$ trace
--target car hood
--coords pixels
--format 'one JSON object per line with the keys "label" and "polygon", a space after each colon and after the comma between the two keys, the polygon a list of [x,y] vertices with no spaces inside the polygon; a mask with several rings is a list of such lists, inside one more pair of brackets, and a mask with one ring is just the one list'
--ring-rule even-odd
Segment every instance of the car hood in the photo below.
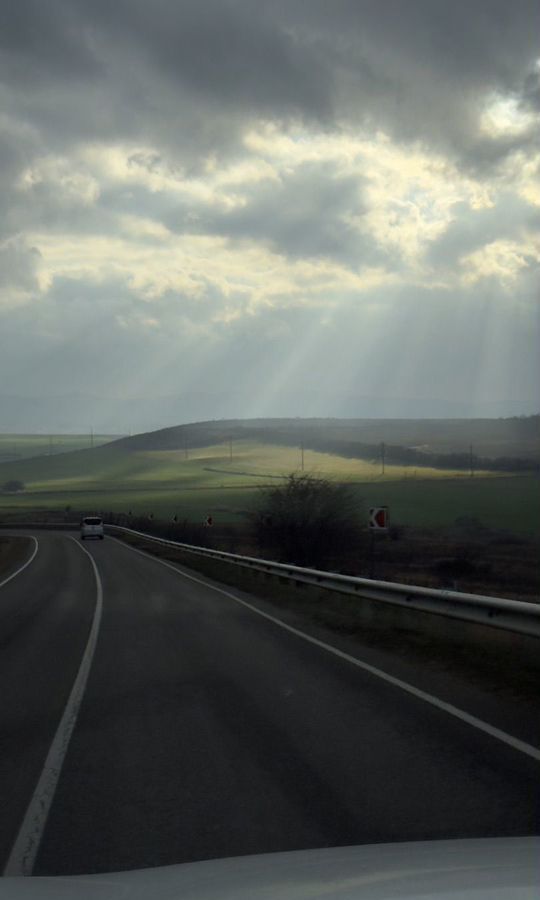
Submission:
{"label": "car hood", "polygon": [[451,900],[522,900],[540,896],[540,837],[398,843],[303,851],[224,859],[100,875],[60,877],[0,878],[0,899],[8,900],[274,900],[327,900],[332,897],[341,900]]}

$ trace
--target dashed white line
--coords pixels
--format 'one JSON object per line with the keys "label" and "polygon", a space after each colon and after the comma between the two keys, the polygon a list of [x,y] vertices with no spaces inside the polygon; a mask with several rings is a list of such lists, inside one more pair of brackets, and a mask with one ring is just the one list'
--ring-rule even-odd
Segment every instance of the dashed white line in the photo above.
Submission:
{"label": "dashed white line", "polygon": [[540,762],[540,749],[521,740],[434,696],[411,685],[308,634],[259,609],[255,606],[226,590],[180,570],[170,563],[115,538],[109,538],[137,553],[170,569],[179,575],[224,595],[287,631],[369,673],[462,721],[535,760]]}
{"label": "dashed white line", "polygon": [[34,548],[32,554],[26,562],[10,575],[0,582],[0,589],[28,567],[34,559],[37,553],[39,548],[39,544],[37,539],[32,535],[30,539],[34,541]]}
{"label": "dashed white line", "polygon": [[90,559],[96,582],[97,594],[94,615],[87,643],[80,666],[63,714],[52,742],[40,777],[33,794],[4,870],[4,876],[20,876],[31,875],[59,779],[71,736],[74,729],[88,678],[95,649],[102,615],[103,599],[102,585],[98,569],[91,554],[74,539],[70,537],[79,548]]}

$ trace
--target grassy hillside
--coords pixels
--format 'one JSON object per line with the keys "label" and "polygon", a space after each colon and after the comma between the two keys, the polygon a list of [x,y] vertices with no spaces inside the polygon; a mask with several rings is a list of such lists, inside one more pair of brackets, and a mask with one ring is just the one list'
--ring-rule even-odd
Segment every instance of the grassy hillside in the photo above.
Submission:
{"label": "grassy hillside", "polygon": [[345,451],[357,444],[376,445],[382,443],[417,449],[425,453],[468,453],[472,444],[475,455],[482,457],[517,457],[540,460],[540,415],[525,418],[460,420],[399,420],[279,419],[228,420],[189,424],[136,435],[117,442],[126,450],[163,450],[206,446],[232,440],[249,440],[298,447],[302,442],[313,449],[322,449],[321,445],[328,442],[340,444]]}
{"label": "grassy hillside", "polygon": [[[0,465],[0,483],[14,478],[24,482],[27,492],[99,490],[112,489],[119,491],[142,489],[221,486],[228,487],[251,486],[284,476],[301,468],[302,456],[299,448],[243,440],[184,450],[126,450],[121,441],[94,449],[69,453],[60,456],[32,458]],[[380,460],[365,461],[306,449],[303,455],[304,470],[320,476],[352,481],[372,481],[381,478]],[[425,479],[463,477],[463,472],[423,467],[417,470],[406,466],[386,465],[384,478],[389,481],[418,477]]]}
{"label": "grassy hillside", "polygon": [[[128,439],[93,449],[0,464],[0,485],[12,478],[25,482],[25,492],[18,494],[0,494],[0,514],[8,515],[27,510],[71,508],[80,511],[105,511],[147,513],[166,518],[175,515],[198,521],[211,512],[220,523],[240,521],[257,500],[260,486],[274,483],[292,471],[300,471],[301,453],[298,447],[279,446],[247,439],[198,447],[159,450],[133,449]],[[540,480],[535,476],[504,477],[478,472],[473,479],[463,473],[422,467],[386,466],[383,477],[379,460],[369,461],[304,450],[304,470],[320,476],[355,483],[360,504],[366,507],[385,504],[390,506],[392,521],[418,525],[447,525],[462,517],[478,518],[488,526],[523,532],[539,532]]]}
{"label": "grassy hillside", "polygon": [[80,435],[70,434],[49,435],[39,434],[0,434],[0,462],[13,461],[45,455],[55,455],[85,448],[90,448],[92,442],[95,447],[115,440],[118,436],[112,435],[93,435],[92,439],[89,434]]}

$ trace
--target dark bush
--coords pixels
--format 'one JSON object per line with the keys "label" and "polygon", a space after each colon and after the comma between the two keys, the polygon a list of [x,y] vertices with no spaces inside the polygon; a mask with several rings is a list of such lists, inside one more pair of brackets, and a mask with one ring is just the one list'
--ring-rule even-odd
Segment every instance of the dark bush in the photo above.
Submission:
{"label": "dark bush", "polygon": [[358,498],[351,487],[306,475],[291,474],[285,484],[263,490],[258,510],[252,516],[254,535],[261,551],[277,560],[303,566],[322,568],[333,566],[359,547],[362,541],[362,521]]}
{"label": "dark bush", "polygon": [[2,491],[12,493],[23,491],[26,487],[22,481],[13,479],[8,481],[3,484]]}

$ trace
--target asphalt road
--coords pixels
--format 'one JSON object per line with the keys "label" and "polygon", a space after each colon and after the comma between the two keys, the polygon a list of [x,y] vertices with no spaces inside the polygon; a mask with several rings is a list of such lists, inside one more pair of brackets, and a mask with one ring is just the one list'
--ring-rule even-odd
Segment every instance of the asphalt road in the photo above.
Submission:
{"label": "asphalt road", "polygon": [[[539,762],[321,648],[285,630],[210,587],[108,538],[82,545],[94,558],[103,590],[103,610],[97,642],[76,724],[69,742],[33,869],[35,875],[101,872],[263,852],[393,841],[534,834],[539,832]],[[32,564],[0,589],[0,797],[0,861],[6,867],[84,655],[96,610],[97,582],[90,558],[67,533],[37,533],[40,548]]]}

